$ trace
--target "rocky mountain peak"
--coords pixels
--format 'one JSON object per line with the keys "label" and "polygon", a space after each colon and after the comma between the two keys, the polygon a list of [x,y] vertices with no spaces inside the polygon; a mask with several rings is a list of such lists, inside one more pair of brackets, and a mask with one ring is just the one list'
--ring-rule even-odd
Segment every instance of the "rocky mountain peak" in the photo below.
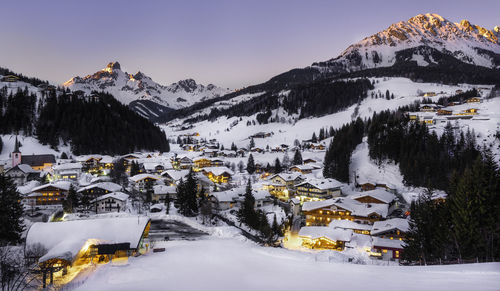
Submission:
{"label": "rocky mountain peak", "polygon": [[121,70],[121,66],[120,66],[119,62],[115,61],[116,62],[112,62],[108,63],[108,64],[104,70],[110,72],[112,72],[114,70]]}

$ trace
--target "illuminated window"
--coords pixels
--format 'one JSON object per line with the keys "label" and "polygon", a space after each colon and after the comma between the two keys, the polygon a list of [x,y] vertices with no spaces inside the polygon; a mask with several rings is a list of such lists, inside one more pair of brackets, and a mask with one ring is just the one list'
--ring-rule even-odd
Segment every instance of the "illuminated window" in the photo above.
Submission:
{"label": "illuminated window", "polygon": [[395,251],[395,257],[398,258],[399,258],[399,251]]}
{"label": "illuminated window", "polygon": [[385,249],[382,250],[383,253],[387,253],[387,250]]}

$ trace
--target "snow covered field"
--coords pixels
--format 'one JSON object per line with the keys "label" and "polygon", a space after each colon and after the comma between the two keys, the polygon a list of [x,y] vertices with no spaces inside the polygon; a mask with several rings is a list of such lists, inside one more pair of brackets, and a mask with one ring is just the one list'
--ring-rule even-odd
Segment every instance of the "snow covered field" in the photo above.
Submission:
{"label": "snow covered field", "polygon": [[238,290],[411,290],[498,290],[500,283],[500,263],[416,267],[361,265],[315,261],[311,254],[277,248],[261,247],[249,242],[244,242],[233,239],[212,238],[207,240],[191,241],[174,241],[165,243],[166,251],[162,253],[152,253],[136,258],[131,258],[126,266],[103,265],[83,284],[76,290]]}

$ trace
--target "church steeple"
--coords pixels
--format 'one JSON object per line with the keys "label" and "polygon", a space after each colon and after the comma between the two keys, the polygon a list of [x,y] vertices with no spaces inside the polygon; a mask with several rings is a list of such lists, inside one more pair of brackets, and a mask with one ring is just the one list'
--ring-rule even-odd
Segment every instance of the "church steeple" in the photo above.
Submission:
{"label": "church steeple", "polygon": [[21,163],[22,159],[21,157],[21,153],[19,149],[19,143],[16,135],[15,144],[15,146],[14,151],[13,151],[11,156],[12,160],[12,167],[14,167]]}
{"label": "church steeple", "polygon": [[15,143],[15,147],[13,153],[20,153],[19,148],[19,143],[16,135]]}

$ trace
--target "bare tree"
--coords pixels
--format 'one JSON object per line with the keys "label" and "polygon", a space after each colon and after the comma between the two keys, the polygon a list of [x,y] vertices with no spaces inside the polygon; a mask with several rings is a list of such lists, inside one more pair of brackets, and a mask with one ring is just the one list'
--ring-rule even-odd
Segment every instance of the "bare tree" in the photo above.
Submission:
{"label": "bare tree", "polygon": [[27,290],[35,289],[41,286],[39,278],[40,269],[37,264],[25,260],[21,246],[0,245],[0,282],[2,291]]}

